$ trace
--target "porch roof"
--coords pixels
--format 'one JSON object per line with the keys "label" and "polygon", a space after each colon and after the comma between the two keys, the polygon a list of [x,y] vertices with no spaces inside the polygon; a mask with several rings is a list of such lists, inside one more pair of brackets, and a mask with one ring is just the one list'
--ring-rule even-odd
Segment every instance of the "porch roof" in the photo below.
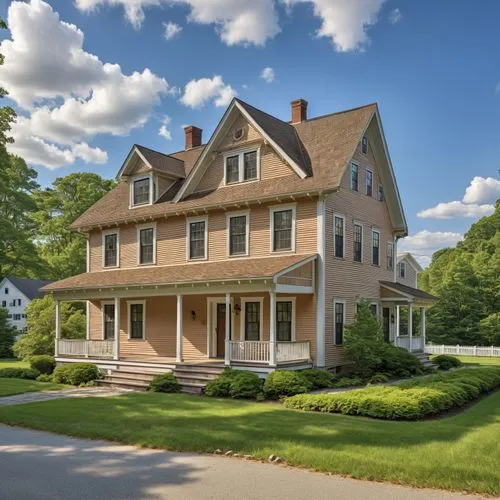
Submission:
{"label": "porch roof", "polygon": [[422,290],[411,287],[398,282],[380,281],[380,285],[385,289],[395,293],[398,298],[408,299],[408,300],[420,302],[436,302],[438,298]]}
{"label": "porch roof", "polygon": [[155,286],[186,284],[202,284],[208,282],[220,282],[240,280],[271,280],[285,272],[290,268],[295,268],[302,263],[306,264],[315,258],[317,254],[292,255],[250,259],[234,259],[216,262],[196,262],[179,265],[141,267],[135,268],[110,270],[95,272],[85,273],[58,281],[45,286],[42,290],[46,292],[71,291],[90,289],[144,286]]}

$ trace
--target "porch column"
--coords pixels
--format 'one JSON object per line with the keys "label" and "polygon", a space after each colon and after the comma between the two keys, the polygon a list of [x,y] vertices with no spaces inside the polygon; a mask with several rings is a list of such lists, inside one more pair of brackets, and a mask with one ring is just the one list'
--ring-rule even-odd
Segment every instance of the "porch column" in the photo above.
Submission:
{"label": "porch column", "polygon": [[61,337],[60,305],[60,301],[56,299],[55,306],[55,316],[56,314],[55,323],[55,356],[56,358],[59,354],[59,341]]}
{"label": "porch column", "polygon": [[409,344],[409,348],[410,352],[413,351],[412,337],[413,335],[413,307],[411,303],[410,303],[408,307],[408,330]]}
{"label": "porch column", "polygon": [[425,352],[426,336],[426,310],[425,306],[420,308],[421,328],[421,333],[423,345],[424,352]]}
{"label": "porch column", "polygon": [[398,345],[398,339],[400,335],[400,306],[398,305],[396,305],[396,328],[395,341],[395,345]]}
{"label": "porch column", "polygon": [[87,300],[86,303],[86,340],[90,340],[90,301]]}
{"label": "porch column", "polygon": [[120,298],[115,297],[114,302],[114,354],[113,356],[115,360],[119,360],[120,350]]}
{"label": "porch column", "polygon": [[270,313],[269,336],[269,366],[276,366],[276,329],[276,291],[270,291]]}
{"label": "porch column", "polygon": [[176,362],[183,362],[183,295],[177,295],[177,313],[176,336]]}
{"label": "porch column", "polygon": [[230,366],[230,337],[231,315],[231,294],[226,292],[225,301],[225,361],[224,359],[225,365]]}

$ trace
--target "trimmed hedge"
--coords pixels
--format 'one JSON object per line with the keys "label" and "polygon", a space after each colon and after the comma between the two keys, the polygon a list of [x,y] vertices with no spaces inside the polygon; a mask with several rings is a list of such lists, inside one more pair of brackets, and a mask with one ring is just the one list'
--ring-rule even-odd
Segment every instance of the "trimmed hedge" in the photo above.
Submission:
{"label": "trimmed hedge", "polygon": [[38,382],[42,382],[46,383],[48,382],[52,382],[52,375],[46,374],[40,374],[36,379]]}
{"label": "trimmed hedge", "polygon": [[444,370],[448,370],[452,368],[456,368],[462,366],[462,362],[458,358],[448,355],[438,355],[431,360],[432,363],[436,365],[439,369]]}
{"label": "trimmed hedge", "polygon": [[181,385],[177,381],[176,376],[172,373],[164,373],[166,374],[161,374],[153,378],[149,384],[148,391],[155,392],[172,393],[176,393],[181,391]]}
{"label": "trimmed hedge", "polygon": [[227,367],[219,376],[208,383],[204,389],[205,395],[212,397],[225,397],[255,399],[262,393],[262,383],[257,374],[244,370],[234,370]]}
{"label": "trimmed hedge", "polygon": [[39,371],[29,368],[4,368],[0,370],[0,378],[18,378],[25,379],[34,380],[40,375]]}
{"label": "trimmed hedge", "polygon": [[440,374],[403,383],[397,386],[377,386],[340,393],[313,395],[298,395],[284,399],[284,406],[288,408],[310,411],[337,413],[348,415],[361,415],[376,418],[391,420],[414,420],[441,413],[467,404],[482,395],[500,386],[500,367],[485,367],[470,369],[458,370],[453,372]]}
{"label": "trimmed hedge", "polygon": [[102,378],[102,372],[97,366],[91,363],[78,362],[75,363],[63,365],[56,368],[53,374],[53,381],[57,383],[67,384],[76,386],[89,383]]}
{"label": "trimmed hedge", "polygon": [[312,384],[301,372],[295,371],[288,371],[276,370],[268,375],[265,380],[264,387],[264,393],[267,398],[272,399],[278,399],[282,397],[305,393],[309,392],[312,388]]}
{"label": "trimmed hedge", "polygon": [[301,371],[300,374],[304,376],[312,385],[312,389],[315,390],[316,389],[329,388],[333,386],[333,377],[331,373],[326,370],[322,369],[307,369]]}
{"label": "trimmed hedge", "polygon": [[56,366],[56,362],[54,357],[49,355],[38,355],[30,357],[30,362],[30,368],[37,370],[42,374],[46,374],[48,375],[52,374]]}

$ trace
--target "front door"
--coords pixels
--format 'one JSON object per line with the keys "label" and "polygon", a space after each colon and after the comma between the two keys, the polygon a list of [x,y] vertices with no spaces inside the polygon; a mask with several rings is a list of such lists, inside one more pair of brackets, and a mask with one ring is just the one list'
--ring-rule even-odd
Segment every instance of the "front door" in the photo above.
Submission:
{"label": "front door", "polygon": [[216,335],[217,339],[216,346],[217,344],[216,353],[216,357],[224,357],[225,353],[225,339],[226,317],[226,305],[221,303],[217,303],[216,328]]}
{"label": "front door", "polygon": [[390,342],[390,308],[384,307],[383,310],[383,327],[384,339],[386,342]]}

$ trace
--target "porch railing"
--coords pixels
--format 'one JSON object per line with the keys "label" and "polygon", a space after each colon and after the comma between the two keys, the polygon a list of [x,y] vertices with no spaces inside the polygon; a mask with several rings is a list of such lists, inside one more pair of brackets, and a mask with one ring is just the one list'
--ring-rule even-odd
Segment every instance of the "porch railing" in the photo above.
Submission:
{"label": "porch railing", "polygon": [[[230,361],[234,362],[257,363],[269,363],[270,359],[270,343],[267,341],[229,341],[230,355]],[[295,341],[293,342],[277,342],[276,349],[276,359],[277,363],[284,363],[293,361],[310,360],[310,343],[307,341]]]}
{"label": "porch railing", "polygon": [[395,338],[395,345],[406,349],[411,352],[416,351],[424,351],[424,337],[420,336],[412,336],[411,338],[408,336],[400,336]]}
{"label": "porch railing", "polygon": [[100,357],[109,358],[113,357],[114,349],[114,340],[102,340],[68,339],[57,339],[58,349],[57,351],[59,356],[72,356],[95,357]]}
{"label": "porch railing", "polygon": [[310,360],[310,345],[309,341],[294,341],[292,342],[277,342],[277,350],[276,357],[278,363],[283,362],[295,361],[300,360]]}

